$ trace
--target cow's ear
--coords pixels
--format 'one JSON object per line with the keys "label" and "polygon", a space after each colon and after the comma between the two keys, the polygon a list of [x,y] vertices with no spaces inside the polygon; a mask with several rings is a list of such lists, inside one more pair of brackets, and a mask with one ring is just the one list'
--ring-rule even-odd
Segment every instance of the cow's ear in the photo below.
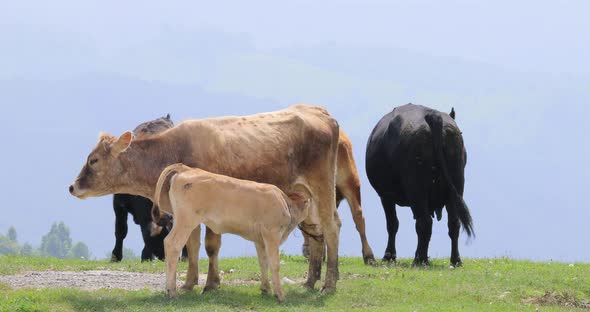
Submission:
{"label": "cow's ear", "polygon": [[454,107],[452,107],[452,109],[450,113],[449,114],[452,119],[455,119],[455,114]]}
{"label": "cow's ear", "polygon": [[112,143],[112,147],[111,152],[115,157],[126,150],[128,148],[132,141],[133,137],[133,135],[131,131],[125,131],[118,139]]}

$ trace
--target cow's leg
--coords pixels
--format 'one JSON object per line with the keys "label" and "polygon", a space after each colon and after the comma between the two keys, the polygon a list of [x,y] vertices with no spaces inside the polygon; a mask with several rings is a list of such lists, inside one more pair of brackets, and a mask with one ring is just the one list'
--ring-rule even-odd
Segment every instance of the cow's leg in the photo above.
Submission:
{"label": "cow's leg", "polygon": [[280,304],[284,303],[285,299],[284,295],[281,288],[279,272],[280,268],[279,242],[275,236],[268,233],[262,235],[265,243],[266,257],[271,269],[272,277],[273,289],[275,294]]}
{"label": "cow's leg", "polygon": [[452,266],[462,266],[462,262],[460,257],[458,245],[458,241],[460,229],[460,225],[458,217],[454,216],[451,220],[451,216],[449,214],[448,229],[449,230],[448,234],[451,240],[451,257],[450,261]]}
{"label": "cow's leg", "polygon": [[304,241],[302,247],[302,254],[305,258],[309,259],[310,254],[309,239],[307,235],[303,235]]}
{"label": "cow's leg", "polygon": [[182,288],[186,290],[193,290],[194,286],[198,284],[198,262],[200,245],[201,225],[199,224],[191,233],[186,244],[182,249],[185,250],[186,248],[188,255],[188,267],[186,280]]}
{"label": "cow's leg", "polygon": [[[451,240],[451,257],[450,261],[452,266],[461,266],[462,262],[460,256],[458,244],[460,229],[460,222],[458,218],[458,210],[462,205],[462,203],[457,202],[458,200],[453,194],[449,194],[449,198],[446,205],[448,216],[448,233]],[[446,153],[447,165],[451,180],[461,198],[464,192],[464,168],[465,160],[458,155],[451,152],[457,149],[450,147]]]}
{"label": "cow's leg", "polygon": [[[316,209],[320,224],[319,231],[323,236],[327,250],[327,264],[325,280],[322,292],[327,293],[335,291],[338,277],[338,255],[339,235],[341,224],[336,207],[335,181],[334,176],[335,168],[330,165],[331,169],[325,170],[326,174],[316,176],[314,180],[308,182],[314,194],[312,209]],[[321,270],[321,262],[324,251],[324,243],[319,239],[311,240],[310,241],[310,263],[306,287],[313,288],[316,281],[320,278]],[[309,215],[313,215],[313,210]]]}
{"label": "cow's leg", "polygon": [[388,236],[388,240],[387,245],[382,261],[385,262],[396,262],[396,249],[395,242],[396,236],[399,226],[399,221],[397,217],[394,201],[385,197],[381,197],[381,202],[385,213],[387,226]]}
{"label": "cow's leg", "polygon": [[327,226],[323,226],[327,249],[327,265],[325,281],[322,290],[323,293],[329,293],[335,291],[336,287],[336,283],[339,277],[338,264],[338,257],[339,237],[341,225],[341,221],[335,208],[331,218],[322,222]]}
{"label": "cow's leg", "polygon": [[171,231],[164,241],[166,262],[166,289],[168,298],[173,298],[177,296],[176,287],[176,281],[177,265],[179,260],[179,256],[182,248],[186,243],[191,233],[194,229],[194,227],[183,223],[181,218],[177,219],[181,219],[175,222]]}
{"label": "cow's leg", "polygon": [[313,289],[316,283],[321,277],[321,272],[322,258],[325,253],[325,242],[324,237],[319,229],[318,225],[306,227],[305,223],[300,225],[305,228],[304,236],[307,237],[309,244],[309,251],[310,249],[308,272],[307,276],[307,280],[303,286],[309,289]]}
{"label": "cow's leg", "polygon": [[[371,248],[366,238],[365,221],[361,205],[360,190],[360,185],[358,182],[358,178],[354,179],[352,176],[339,188],[346,199],[349,205],[354,222],[362,244],[362,249],[363,259],[365,264],[376,265],[375,259]],[[337,195],[337,204],[339,203]]]}
{"label": "cow's leg", "polygon": [[141,224],[140,227],[142,233],[142,237],[144,242],[144,247],[142,251],[141,258],[141,262],[148,261],[152,261],[153,257],[152,242],[154,238],[152,237],[151,236],[151,232],[150,225],[148,224]]}
{"label": "cow's leg", "polygon": [[267,253],[264,242],[256,242],[255,244],[259,263],[261,271],[261,290],[262,294],[266,295],[270,294],[270,285],[268,277],[268,269],[269,271]]}
{"label": "cow's leg", "polygon": [[118,262],[122,260],[123,256],[122,252],[123,248],[123,242],[128,232],[128,227],[127,223],[128,213],[126,207],[117,202],[117,195],[114,195],[113,202],[113,206],[115,214],[115,232],[116,242],[114,248],[112,252],[111,262]]}
{"label": "cow's leg", "polygon": [[164,241],[165,237],[168,235],[168,231],[163,229],[161,233],[158,235],[154,237],[150,237],[150,241],[151,251],[154,256],[160,260],[165,260]]}
{"label": "cow's leg", "polygon": [[219,289],[220,283],[220,279],[218,265],[218,256],[219,250],[221,246],[221,235],[215,233],[207,227],[206,230],[205,243],[205,247],[207,254],[209,258],[209,267],[208,271],[206,284],[202,292],[206,292]]}
{"label": "cow's leg", "polygon": [[432,218],[428,211],[427,206],[428,208],[427,200],[421,198],[416,206],[412,206],[412,208],[416,222],[415,227],[418,238],[418,245],[416,251],[414,260],[412,265],[429,265],[428,256],[428,248],[431,237],[432,231],[432,225],[433,223]]}

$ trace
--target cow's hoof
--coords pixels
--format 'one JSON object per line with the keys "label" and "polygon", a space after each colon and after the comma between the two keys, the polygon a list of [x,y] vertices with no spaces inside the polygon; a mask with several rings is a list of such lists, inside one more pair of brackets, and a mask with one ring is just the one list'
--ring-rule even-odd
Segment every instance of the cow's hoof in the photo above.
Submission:
{"label": "cow's hoof", "polygon": [[426,267],[430,266],[430,263],[428,259],[421,259],[415,258],[412,264],[413,267]]}
{"label": "cow's hoof", "polygon": [[372,254],[367,256],[366,256],[363,258],[365,265],[377,266],[377,263],[373,255]]}
{"label": "cow's hoof", "polygon": [[386,252],[383,257],[382,260],[383,263],[396,263],[396,256],[389,252]]}
{"label": "cow's hoof", "polygon": [[302,287],[307,290],[309,291],[313,291],[314,289],[314,285],[313,285],[309,282],[305,282],[307,283],[302,284]]}
{"label": "cow's hoof", "polygon": [[219,285],[207,285],[203,288],[202,293],[213,292],[218,290],[219,289]]}
{"label": "cow's hoof", "polygon": [[462,267],[463,265],[462,261],[460,260],[456,261],[452,261],[450,265],[450,266],[454,268],[457,267]]}
{"label": "cow's hoof", "polygon": [[122,256],[121,258],[116,257],[118,256],[112,255],[111,260],[110,258],[110,262],[116,263],[114,262],[120,262],[122,260]]}
{"label": "cow's hoof", "polygon": [[261,288],[261,294],[264,296],[270,296],[272,294],[270,290],[271,289],[267,289]]}
{"label": "cow's hoof", "polygon": [[185,283],[181,288],[186,291],[192,291],[194,289],[194,285]]}
{"label": "cow's hoof", "polygon": [[322,288],[320,292],[324,295],[331,294],[335,293],[336,289],[335,287],[329,287],[326,286],[322,287]]}
{"label": "cow's hoof", "polygon": [[177,297],[177,293],[176,290],[169,290],[171,289],[167,290],[167,297],[170,299],[174,299]]}
{"label": "cow's hoof", "polygon": [[284,295],[275,295],[275,296],[277,299],[279,304],[283,304],[285,303],[285,299]]}

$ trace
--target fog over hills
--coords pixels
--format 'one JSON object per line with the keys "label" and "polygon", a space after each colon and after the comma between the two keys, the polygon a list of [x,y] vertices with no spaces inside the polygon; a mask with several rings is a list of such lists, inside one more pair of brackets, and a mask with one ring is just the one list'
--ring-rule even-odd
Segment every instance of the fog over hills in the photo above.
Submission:
{"label": "fog over hills", "polygon": [[[410,102],[427,105],[448,112],[454,106],[468,151],[465,198],[474,218],[477,239],[460,247],[464,257],[507,256],[539,260],[590,261],[587,240],[585,223],[590,214],[583,199],[590,171],[587,166],[588,100],[590,96],[590,66],[586,57],[590,46],[578,40],[588,25],[567,19],[586,4],[566,0],[560,10],[530,1],[533,11],[501,2],[477,8],[458,0],[443,8],[425,0],[415,6],[371,0],[365,7],[351,0],[334,12],[323,6],[306,11],[306,0],[290,9],[295,13],[308,12],[310,24],[290,25],[294,18],[270,3],[257,4],[225,12],[214,5],[198,6],[180,2],[178,9],[157,15],[159,7],[125,4],[119,12],[110,12],[103,6],[58,2],[52,7],[27,10],[26,1],[9,9],[25,18],[17,19],[5,15],[0,30],[0,106],[0,137],[5,144],[2,155],[4,178],[0,182],[3,198],[0,233],[14,224],[21,240],[37,245],[54,221],[63,220],[71,229],[73,239],[86,242],[94,254],[102,257],[114,245],[114,217],[109,196],[81,201],[69,195],[66,189],[78,173],[101,130],[117,135],[141,122],[170,113],[176,123],[189,118],[249,114],[280,109],[299,102],[326,106],[351,138],[360,175],[368,238],[377,258],[382,256],[387,240],[382,206],[364,175],[364,153],[367,137],[377,121],[394,107]],[[399,207],[398,256],[411,257],[415,249],[414,222],[409,208]],[[346,203],[338,209],[343,220],[340,251],[341,255],[360,255],[360,243]],[[450,247],[445,220],[434,223],[430,257],[449,257]],[[224,236],[221,256],[255,255],[254,247],[233,236]],[[436,13],[424,11],[432,19],[421,24],[399,16],[398,9],[414,15],[425,7],[445,13],[451,21],[442,26]],[[139,252],[142,245],[138,228],[131,224],[126,245]],[[297,230],[282,248],[289,254],[299,254],[301,235]],[[515,26],[516,12],[522,12],[529,22],[511,32],[506,25]],[[437,37],[428,25],[441,25],[447,39],[435,41]],[[511,7],[504,24],[489,17]],[[458,16],[470,20],[474,29],[460,25]],[[555,20],[545,21],[537,16],[551,11]],[[402,33],[401,26],[410,25],[415,37]],[[383,15],[389,10],[401,20],[387,20]],[[276,13],[253,21],[259,11]],[[222,22],[206,16],[205,12],[225,17]],[[355,25],[345,22],[346,16],[357,16]],[[134,15],[136,23],[124,22],[126,14]],[[386,28],[398,36],[386,36]]]}

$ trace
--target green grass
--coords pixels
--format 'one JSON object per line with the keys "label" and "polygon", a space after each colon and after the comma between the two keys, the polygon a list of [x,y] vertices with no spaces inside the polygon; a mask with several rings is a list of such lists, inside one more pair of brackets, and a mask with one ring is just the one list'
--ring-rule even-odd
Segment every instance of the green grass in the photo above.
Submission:
{"label": "green grass", "polygon": [[[463,268],[449,269],[447,259],[435,260],[429,268],[411,268],[409,259],[402,259],[398,265],[373,267],[365,266],[360,258],[340,258],[340,278],[335,295],[320,295],[318,291],[308,291],[297,285],[282,285],[288,302],[283,306],[279,306],[274,297],[262,296],[259,291],[259,285],[231,286],[223,283],[219,291],[202,295],[199,289],[182,295],[176,300],[165,299],[163,290],[146,290],[134,291],[112,290],[86,291],[75,289],[11,289],[6,285],[0,284],[0,311],[109,311],[114,310],[137,311],[192,311],[255,310],[266,311],[294,309],[303,311],[312,309],[331,310],[344,310],[359,309],[391,311],[510,311],[521,310],[534,311],[538,308],[544,311],[576,309],[564,304],[581,304],[590,301],[590,264],[569,264],[550,262],[534,262],[505,259],[491,259],[465,260]],[[13,256],[2,256],[0,260],[0,275],[12,274],[33,270],[123,270],[137,272],[164,272],[163,262],[144,263],[130,261],[114,264],[102,261],[61,260],[46,258],[32,258]],[[223,279],[256,279],[260,276],[256,258],[220,259],[220,269],[228,272],[231,268],[236,271],[232,274],[226,274]],[[302,279],[307,269],[307,263],[302,257],[282,256],[281,275],[294,279]],[[206,270],[207,260],[200,261],[201,272]],[[186,270],[186,264],[182,263],[178,270]]]}

